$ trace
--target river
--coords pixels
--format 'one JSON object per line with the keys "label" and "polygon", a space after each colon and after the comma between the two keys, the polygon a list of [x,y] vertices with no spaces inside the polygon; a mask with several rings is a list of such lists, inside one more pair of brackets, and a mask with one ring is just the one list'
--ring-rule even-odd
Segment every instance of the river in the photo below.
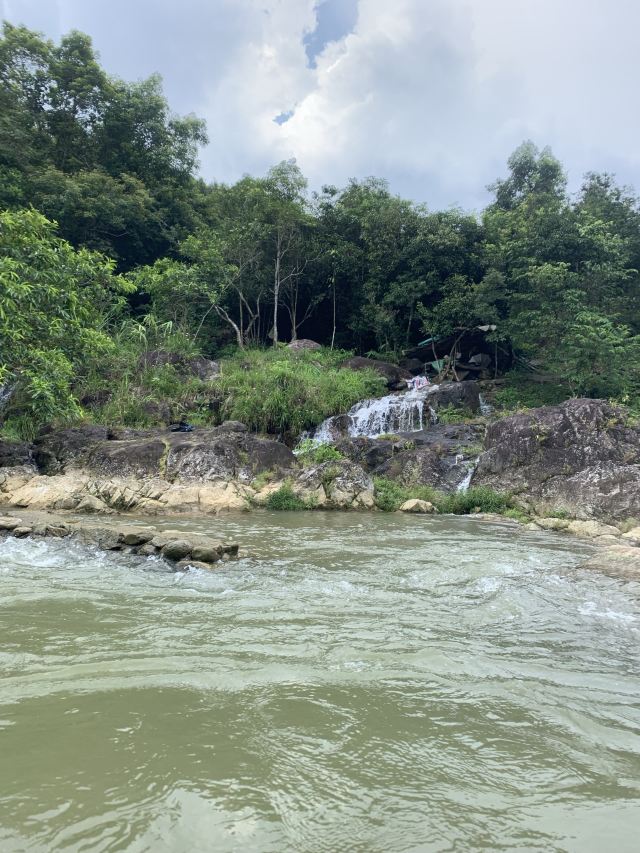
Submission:
{"label": "river", "polygon": [[198,851],[385,851],[637,851],[640,818],[640,584],[577,567],[592,548],[573,539],[470,519],[324,513],[264,513],[188,523],[189,528],[240,540],[249,556],[211,572],[170,573],[157,561],[95,552],[63,540],[0,542],[0,851],[182,853]]}

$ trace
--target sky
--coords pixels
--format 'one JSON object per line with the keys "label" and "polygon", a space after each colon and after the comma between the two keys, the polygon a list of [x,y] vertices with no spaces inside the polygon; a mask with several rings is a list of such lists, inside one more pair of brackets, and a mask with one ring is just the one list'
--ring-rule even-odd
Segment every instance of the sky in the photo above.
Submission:
{"label": "sky", "polygon": [[260,175],[281,160],[295,157],[313,189],[373,175],[388,179],[392,191],[437,209],[455,206],[478,211],[490,198],[485,186],[505,173],[507,156],[525,139],[550,147],[567,169],[570,189],[577,190],[585,171],[607,171],[640,190],[640,116],[637,88],[640,77],[640,2],[636,0],[0,0],[1,17],[39,30],[54,39],[74,28],[90,34],[107,72],[132,81],[160,72],[170,105],[176,113],[194,113],[206,119],[211,143],[201,153],[201,175],[208,180],[233,182],[246,173]]}

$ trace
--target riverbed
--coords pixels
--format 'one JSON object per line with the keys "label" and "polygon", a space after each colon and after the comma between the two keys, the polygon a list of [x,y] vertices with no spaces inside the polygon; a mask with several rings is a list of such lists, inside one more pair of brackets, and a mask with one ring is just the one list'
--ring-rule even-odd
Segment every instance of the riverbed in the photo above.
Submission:
{"label": "riverbed", "polygon": [[147,851],[174,853],[201,851],[475,851],[636,851],[640,821],[640,582],[579,568],[593,547],[569,537],[473,519],[322,513],[260,513],[167,523],[241,542],[246,556],[212,571],[171,572],[160,560],[97,552],[65,540],[6,539],[0,543],[0,851]]}

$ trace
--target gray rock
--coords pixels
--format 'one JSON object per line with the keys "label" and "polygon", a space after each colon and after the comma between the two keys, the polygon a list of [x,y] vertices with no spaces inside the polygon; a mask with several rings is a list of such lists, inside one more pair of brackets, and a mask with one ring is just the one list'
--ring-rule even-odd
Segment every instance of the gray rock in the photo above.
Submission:
{"label": "gray rock", "polygon": [[12,530],[19,526],[22,522],[21,519],[10,516],[2,516],[0,519],[0,530]]}
{"label": "gray rock", "polygon": [[487,485],[497,490],[515,492],[524,506],[542,514],[564,514],[581,519],[621,520],[637,516],[640,508],[640,429],[627,423],[626,412],[602,400],[574,399],[557,406],[544,407],[497,421],[488,426],[485,443],[473,481],[473,485]]}
{"label": "gray rock", "polygon": [[207,563],[214,563],[220,560],[222,555],[222,549],[219,548],[213,545],[201,544],[194,544],[191,555],[194,560],[201,561]]}
{"label": "gray rock", "polygon": [[290,342],[287,346],[292,352],[304,350],[309,351],[313,351],[321,349],[321,345],[316,342],[309,339],[298,339]]}
{"label": "gray rock", "polygon": [[123,528],[121,534],[121,540],[125,545],[134,546],[141,545],[146,543],[153,539],[156,531],[151,528]]}
{"label": "gray rock", "polygon": [[192,542],[185,539],[174,539],[167,542],[162,548],[162,555],[167,559],[174,561],[178,561],[186,557],[191,553],[193,546]]}
{"label": "gray rock", "polygon": [[12,533],[14,537],[19,538],[23,538],[30,535],[33,531],[33,527],[24,525],[26,526],[18,526],[12,529]]}
{"label": "gray rock", "polygon": [[357,356],[345,360],[341,366],[353,370],[359,370],[370,369],[377,373],[385,379],[387,386],[389,390],[403,390],[407,388],[407,380],[411,379],[412,375],[409,371],[389,362]]}
{"label": "gray rock", "polygon": [[176,570],[180,571],[184,571],[193,568],[197,569],[210,570],[212,567],[208,562],[191,559],[187,559],[181,560],[175,565]]}

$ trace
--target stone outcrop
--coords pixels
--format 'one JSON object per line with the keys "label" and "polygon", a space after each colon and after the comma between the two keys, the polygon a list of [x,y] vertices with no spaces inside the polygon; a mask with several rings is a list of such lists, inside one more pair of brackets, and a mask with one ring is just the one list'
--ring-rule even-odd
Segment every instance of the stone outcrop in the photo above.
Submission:
{"label": "stone outcrop", "polygon": [[282,443],[248,433],[245,426],[237,422],[227,422],[219,427],[186,433],[151,430],[111,431],[104,427],[90,425],[47,433],[40,438],[30,455],[20,446],[12,457],[5,450],[5,457],[12,461],[29,460],[29,464],[9,465],[0,470],[0,504],[38,509],[63,509],[91,513],[115,511],[138,511],[147,513],[178,512],[214,513],[223,510],[243,510],[253,493],[250,485],[255,477],[266,471],[280,479],[299,468],[294,453]]}
{"label": "stone outcrop", "polygon": [[544,407],[496,421],[488,427],[485,440],[485,451],[481,454],[472,483],[514,493],[525,508],[540,515],[567,515],[574,518],[614,521],[640,517],[640,428],[629,423],[626,412],[602,400],[574,399],[557,406]]}
{"label": "stone outcrop", "polygon": [[375,506],[373,480],[360,466],[348,460],[344,459],[315,465],[302,471],[293,484],[294,491],[302,498],[318,508],[349,509],[371,509]]}
{"label": "stone outcrop", "polygon": [[484,432],[484,425],[477,423],[463,424],[438,424],[419,432],[402,434],[394,438],[350,438],[344,437],[336,442],[337,449],[347,457],[363,467],[368,473],[396,480],[406,486],[427,485],[445,491],[454,491],[464,479],[479,453]]}
{"label": "stone outcrop", "polygon": [[389,362],[357,356],[346,360],[341,366],[353,370],[357,370],[370,369],[382,376],[385,380],[389,390],[404,390],[407,386],[407,380],[411,379],[412,375],[409,371]]}
{"label": "stone outcrop", "polygon": [[9,516],[0,516],[0,537],[9,535],[18,538],[29,536],[36,537],[72,538],[107,551],[121,551],[145,557],[157,556],[180,569],[191,567],[211,569],[216,563],[238,557],[239,544],[220,541],[197,533],[186,533],[182,531],[160,530],[152,526],[135,527],[115,520],[110,524],[80,521],[50,514],[29,513],[23,517]]}

